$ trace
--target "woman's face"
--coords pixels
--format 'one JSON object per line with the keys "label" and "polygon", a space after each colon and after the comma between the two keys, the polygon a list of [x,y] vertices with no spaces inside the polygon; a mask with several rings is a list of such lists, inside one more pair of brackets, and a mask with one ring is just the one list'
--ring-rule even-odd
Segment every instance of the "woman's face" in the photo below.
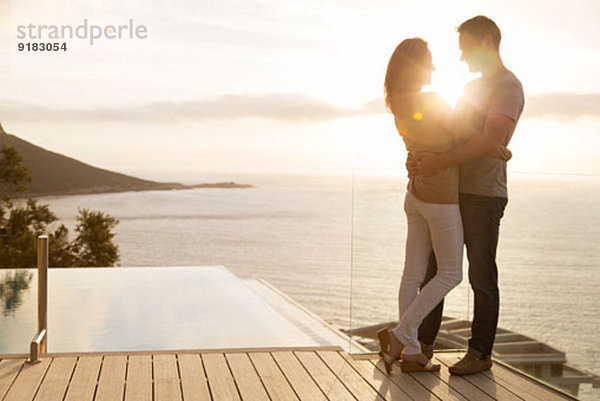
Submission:
{"label": "woman's face", "polygon": [[431,79],[433,71],[435,71],[435,68],[432,61],[432,57],[429,51],[424,61],[421,69],[421,73],[422,85],[426,85],[431,84]]}

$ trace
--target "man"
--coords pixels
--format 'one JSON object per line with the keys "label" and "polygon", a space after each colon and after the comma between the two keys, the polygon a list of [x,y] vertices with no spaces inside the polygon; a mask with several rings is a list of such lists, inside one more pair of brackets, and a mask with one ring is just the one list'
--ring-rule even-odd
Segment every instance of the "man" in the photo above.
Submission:
{"label": "man", "polygon": [[[450,152],[439,154],[431,153],[412,155],[407,163],[410,174],[433,175],[451,165],[458,165],[460,170],[459,189],[459,204],[462,217],[469,269],[469,280],[474,293],[474,311],[471,337],[467,354],[460,361],[450,368],[451,373],[457,375],[474,374],[488,369],[492,366],[491,355],[496,332],[499,309],[496,256],[500,221],[508,200],[506,177],[506,161],[487,155],[499,145],[508,145],[523,109],[524,97],[521,83],[504,65],[499,53],[501,34],[496,24],[489,17],[477,16],[462,23],[458,28],[461,59],[467,63],[471,72],[481,72],[481,77],[469,83],[456,108],[457,117],[461,126],[459,132],[475,132]],[[424,345],[424,352],[431,351],[441,322],[442,306],[441,302],[424,321],[419,331],[419,337]],[[435,275],[435,259],[432,255],[428,276]]]}

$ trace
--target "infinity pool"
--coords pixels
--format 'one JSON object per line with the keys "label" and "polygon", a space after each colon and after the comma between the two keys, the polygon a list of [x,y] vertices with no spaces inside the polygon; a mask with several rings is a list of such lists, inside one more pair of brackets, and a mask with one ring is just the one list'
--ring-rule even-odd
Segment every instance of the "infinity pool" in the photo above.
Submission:
{"label": "infinity pool", "polygon": [[[143,350],[176,350],[189,349],[332,345],[326,341],[317,338],[277,311],[240,279],[221,266],[202,266],[197,267],[103,268],[50,269],[48,275],[48,352],[77,352]],[[0,269],[0,353],[28,353],[30,342],[37,330],[37,271],[33,269]]]}

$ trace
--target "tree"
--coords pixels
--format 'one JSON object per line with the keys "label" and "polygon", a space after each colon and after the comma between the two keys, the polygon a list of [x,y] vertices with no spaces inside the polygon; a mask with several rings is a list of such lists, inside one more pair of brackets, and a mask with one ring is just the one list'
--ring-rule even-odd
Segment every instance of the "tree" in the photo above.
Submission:
{"label": "tree", "polygon": [[[21,156],[15,148],[4,144],[1,151],[2,156],[0,159],[0,183],[4,188],[4,193],[9,194],[17,191],[21,192],[27,190],[23,182],[31,182],[31,178],[28,167],[23,164],[23,160]],[[9,200],[8,195],[6,195],[5,201]]]}
{"label": "tree", "polygon": [[77,224],[75,230],[78,234],[71,246],[74,252],[80,260],[85,261],[87,266],[109,266],[119,259],[118,247],[112,241],[115,234],[112,231],[118,223],[118,220],[100,211],[92,211],[85,209],[78,209]]}
{"label": "tree", "polygon": [[22,192],[26,190],[25,182],[31,182],[29,170],[15,148],[5,145],[1,149],[0,170],[0,184],[4,189],[4,198],[0,204],[0,267],[10,268],[35,266],[37,258],[36,240],[37,236],[45,234],[49,235],[49,265],[58,267],[112,266],[119,261],[118,246],[112,242],[115,234],[112,230],[117,226],[118,220],[103,212],[78,209],[77,224],[75,230],[78,235],[70,242],[68,228],[63,223],[54,229],[51,229],[58,224],[58,219],[47,204],[39,204],[36,200],[29,198],[24,205],[15,205],[11,198],[17,192]]}
{"label": "tree", "polygon": [[[18,206],[9,200],[1,211],[2,217],[0,224],[2,229],[2,235],[0,241],[0,260],[3,267],[30,267],[36,265],[36,239],[38,235],[46,234],[49,225],[57,221],[57,217],[52,213],[47,205],[38,205],[37,201],[32,199],[28,199],[25,206]],[[4,217],[6,211],[8,215]],[[53,243],[49,246],[55,246]]]}

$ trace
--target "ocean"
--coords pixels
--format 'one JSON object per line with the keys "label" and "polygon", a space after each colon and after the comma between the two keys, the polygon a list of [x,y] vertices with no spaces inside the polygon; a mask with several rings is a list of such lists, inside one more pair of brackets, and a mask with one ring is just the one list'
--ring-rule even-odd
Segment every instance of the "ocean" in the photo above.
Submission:
{"label": "ocean", "polygon": [[[258,277],[266,280],[336,327],[351,328],[397,319],[397,289],[402,272],[406,231],[403,204],[406,182],[402,172],[389,170],[359,170],[345,174],[207,174],[197,177],[194,182],[233,181],[255,185],[247,189],[218,189],[208,188],[178,191],[130,192],[41,198],[72,231],[78,206],[104,211],[119,219],[116,241],[120,249],[122,266],[166,266],[223,265],[242,278]],[[600,177],[589,176],[509,174],[509,202],[502,221],[498,257],[501,304],[499,326],[529,336],[565,352],[570,364],[600,375],[600,294]],[[447,297],[445,315],[470,319],[472,303],[465,261],[463,282]]]}

